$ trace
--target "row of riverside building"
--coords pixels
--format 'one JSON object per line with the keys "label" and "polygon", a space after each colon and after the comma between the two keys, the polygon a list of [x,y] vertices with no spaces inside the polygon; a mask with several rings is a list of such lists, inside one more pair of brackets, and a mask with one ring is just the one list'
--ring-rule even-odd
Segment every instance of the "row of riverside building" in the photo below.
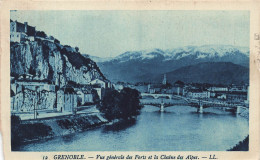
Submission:
{"label": "row of riverside building", "polygon": [[165,75],[161,84],[158,83],[156,84],[147,83],[149,84],[138,84],[134,85],[126,84],[118,84],[118,86],[126,86],[137,89],[140,92],[153,94],[160,93],[179,95],[191,98],[198,99],[215,99],[220,100],[237,103],[239,102],[248,103],[249,97],[249,85],[245,84],[241,85],[210,85],[210,86],[203,84],[185,84],[181,81],[177,81],[172,85],[168,83],[166,83],[166,77]]}
{"label": "row of riverside building", "polygon": [[11,80],[11,112],[30,112],[36,109],[39,110],[53,110],[63,112],[71,112],[80,106],[93,104],[98,101],[102,99],[102,93],[105,88],[110,88],[112,84],[108,81],[105,81],[98,79],[93,80],[87,84],[77,84],[69,83],[64,86],[60,88],[58,86],[51,83],[47,81],[41,80],[31,80],[20,79],[16,80]]}

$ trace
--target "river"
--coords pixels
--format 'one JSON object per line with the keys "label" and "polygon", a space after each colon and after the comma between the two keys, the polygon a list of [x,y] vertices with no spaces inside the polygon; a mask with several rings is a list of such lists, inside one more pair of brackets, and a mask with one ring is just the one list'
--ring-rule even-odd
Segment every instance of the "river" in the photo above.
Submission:
{"label": "river", "polygon": [[21,146],[19,150],[24,151],[224,151],[234,146],[248,135],[249,129],[248,120],[243,117],[234,115],[230,113],[211,108],[205,109],[203,114],[196,113],[196,109],[191,107],[186,106],[170,107],[165,109],[165,112],[162,113],[158,111],[160,109],[150,106],[145,106],[136,120],[126,123],[121,122],[103,126],[93,129],[63,137],[59,137],[44,141],[31,143]]}

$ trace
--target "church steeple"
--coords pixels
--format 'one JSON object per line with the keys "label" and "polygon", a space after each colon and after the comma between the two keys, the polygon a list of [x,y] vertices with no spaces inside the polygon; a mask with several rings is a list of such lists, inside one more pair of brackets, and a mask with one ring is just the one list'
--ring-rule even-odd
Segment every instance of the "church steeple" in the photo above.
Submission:
{"label": "church steeple", "polygon": [[162,83],[164,85],[166,85],[167,82],[166,75],[165,73],[164,76]]}

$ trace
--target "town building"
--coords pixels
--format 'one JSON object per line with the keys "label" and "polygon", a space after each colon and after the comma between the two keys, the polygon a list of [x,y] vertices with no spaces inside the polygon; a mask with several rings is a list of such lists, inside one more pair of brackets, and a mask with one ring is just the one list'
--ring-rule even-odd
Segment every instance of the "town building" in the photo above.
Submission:
{"label": "town building", "polygon": [[210,96],[211,98],[215,98],[216,97],[216,93],[214,92],[210,92]]}
{"label": "town building", "polygon": [[21,23],[16,21],[12,21],[11,19],[10,24],[10,41],[13,42],[17,42],[21,43],[19,42],[24,41],[27,39],[30,40],[34,40],[34,38],[36,31],[35,27],[28,25],[28,23],[27,22]]}
{"label": "town building", "polygon": [[132,88],[137,90],[142,93],[147,93],[148,89],[146,85],[136,85],[132,87]]}
{"label": "town building", "polygon": [[227,95],[225,93],[223,94],[218,94],[217,97],[219,99],[223,99],[221,100],[227,99]]}
{"label": "town building", "polygon": [[245,102],[247,99],[247,92],[231,92],[227,94],[227,100],[230,102],[236,103],[239,102]]}
{"label": "town building", "polygon": [[32,80],[30,81],[26,80],[28,81],[21,80],[17,80],[13,83],[11,83],[11,90],[16,94],[23,91],[24,89],[28,89],[34,91],[38,90],[37,91],[39,92],[44,90],[52,92],[55,92],[55,85],[49,83],[49,82],[44,81],[40,81]]}
{"label": "town building", "polygon": [[19,22],[10,20],[10,42],[17,42],[19,43],[27,41],[31,41],[40,40],[48,41],[53,43],[60,44],[60,41],[56,39],[52,36],[47,36],[44,32],[40,31],[36,31],[36,27],[28,25],[28,22],[21,23]]}
{"label": "town building", "polygon": [[247,92],[248,88],[248,86],[246,85],[232,85],[230,89],[228,90],[231,92]]}
{"label": "town building", "polygon": [[91,86],[92,84],[93,89],[96,90],[96,91],[98,95],[100,100],[102,99],[102,93],[103,93],[102,91],[106,88],[111,88],[112,86],[111,82],[107,80],[95,79],[90,82],[89,83]]}
{"label": "town building", "polygon": [[80,105],[84,105],[88,103],[93,103],[93,96],[91,92],[92,91],[84,90],[78,90],[77,93],[78,98],[78,102],[80,102]]}
{"label": "town building", "polygon": [[107,80],[95,79],[91,81],[90,80],[89,84],[94,85],[98,85],[102,88],[111,88],[111,86],[112,86],[110,81]]}
{"label": "town building", "polygon": [[55,106],[56,97],[55,94],[55,85],[49,84],[46,82],[37,82],[31,81],[33,82],[21,81],[16,81],[15,83],[11,83],[11,93],[13,93],[13,95],[11,98],[11,111],[22,112],[24,112],[36,110],[53,110]]}
{"label": "town building", "polygon": [[228,90],[228,88],[226,87],[211,87],[210,86],[209,91],[216,92],[227,92]]}
{"label": "town building", "polygon": [[210,92],[209,91],[195,90],[189,90],[187,94],[187,96],[191,98],[196,98],[194,99],[198,98],[199,100],[199,98],[203,99],[206,98],[210,98]]}
{"label": "town building", "polygon": [[67,87],[66,86],[62,88],[57,91],[57,111],[62,112],[75,112],[77,108],[77,94],[74,90],[73,88]]}
{"label": "town building", "polygon": [[148,93],[152,94],[156,93],[160,93],[161,91],[162,85],[160,84],[148,84],[147,88],[148,92]]}
{"label": "town building", "polygon": [[113,84],[114,89],[118,91],[120,91],[125,87],[121,84]]}
{"label": "town building", "polygon": [[182,87],[176,86],[174,86],[165,90],[167,91],[165,93],[169,94],[180,95],[185,95],[185,89]]}
{"label": "town building", "polygon": [[166,74],[164,74],[164,77],[162,83],[164,85],[168,84],[167,83],[167,81]]}

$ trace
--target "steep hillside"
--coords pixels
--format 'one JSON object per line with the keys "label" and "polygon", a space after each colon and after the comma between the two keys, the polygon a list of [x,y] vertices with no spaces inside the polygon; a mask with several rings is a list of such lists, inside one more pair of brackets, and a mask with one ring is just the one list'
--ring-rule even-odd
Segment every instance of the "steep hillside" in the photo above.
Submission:
{"label": "steep hillside", "polygon": [[204,62],[230,62],[241,65],[247,67],[249,66],[249,49],[245,47],[223,46],[215,46],[201,46],[199,47],[191,46],[169,50],[164,50],[156,49],[148,51],[144,51],[126,52],[112,59],[107,60],[98,62],[99,67],[106,77],[115,82],[118,81],[133,82],[146,81],[157,76],[157,75],[168,72],[190,65],[192,65]]}
{"label": "steep hillside", "polygon": [[53,83],[58,84],[59,76],[60,73],[60,79],[61,85],[64,85],[66,82],[71,81],[82,84],[86,84],[90,81],[96,78],[105,79],[103,75],[100,71],[95,62],[90,59],[83,56],[73,48],[69,46],[64,46],[51,42],[43,40],[36,41],[23,43],[11,43],[10,46],[11,72],[11,76],[17,78],[23,74],[29,74],[33,75],[33,79],[38,80],[47,80]]}

